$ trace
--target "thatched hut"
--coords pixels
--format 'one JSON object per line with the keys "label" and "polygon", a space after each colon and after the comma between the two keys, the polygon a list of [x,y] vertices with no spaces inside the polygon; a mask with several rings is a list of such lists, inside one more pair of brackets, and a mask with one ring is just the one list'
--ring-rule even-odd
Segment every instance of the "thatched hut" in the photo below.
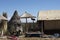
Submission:
{"label": "thatched hut", "polygon": [[36,17],[30,14],[25,11],[25,12],[22,16],[21,14],[21,18],[25,18],[26,19],[25,28],[24,32],[28,32],[28,28],[29,28],[27,25],[28,21],[26,20],[29,18],[34,19],[32,18],[36,18]]}
{"label": "thatched hut", "polygon": [[5,17],[0,15],[0,36],[4,36],[2,35],[6,34],[7,30],[7,18],[5,18]]}
{"label": "thatched hut", "polygon": [[8,24],[8,30],[11,35],[12,33],[18,31],[16,30],[20,30],[21,25],[20,16],[18,14],[17,10],[15,10],[13,15],[9,21]]}
{"label": "thatched hut", "polygon": [[50,10],[48,11],[39,11],[38,16],[38,26],[39,26],[41,30],[39,30],[47,34],[49,34],[60,33],[60,10]]}

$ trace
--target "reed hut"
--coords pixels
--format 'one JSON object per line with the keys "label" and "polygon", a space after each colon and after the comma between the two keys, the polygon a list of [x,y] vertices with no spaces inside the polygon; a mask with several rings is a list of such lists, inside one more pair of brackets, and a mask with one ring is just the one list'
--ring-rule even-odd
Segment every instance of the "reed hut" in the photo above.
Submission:
{"label": "reed hut", "polygon": [[24,32],[28,32],[28,28],[30,27],[27,26],[28,20],[27,19],[29,18],[34,19],[32,18],[36,18],[36,17],[30,14],[25,11],[25,12],[22,16],[21,14],[21,18],[25,18],[26,19],[25,28]]}
{"label": "reed hut", "polygon": [[7,18],[5,18],[5,17],[0,15],[0,36],[2,36],[6,34],[7,30]]}
{"label": "reed hut", "polygon": [[11,36],[12,34],[12,33],[20,30],[21,26],[20,16],[18,14],[17,10],[15,10],[13,15],[9,21],[8,24],[8,30],[10,34]]}
{"label": "reed hut", "polygon": [[40,29],[41,32],[47,34],[49,34],[60,33],[60,10],[50,10],[48,11],[39,11],[37,21],[38,21],[38,25]]}

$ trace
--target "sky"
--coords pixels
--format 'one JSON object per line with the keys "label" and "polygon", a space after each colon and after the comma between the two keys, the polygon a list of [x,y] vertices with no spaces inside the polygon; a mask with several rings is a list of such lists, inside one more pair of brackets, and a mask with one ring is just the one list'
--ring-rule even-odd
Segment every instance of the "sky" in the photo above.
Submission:
{"label": "sky", "polygon": [[15,10],[17,10],[19,15],[21,15],[26,11],[31,14],[37,17],[38,12],[42,10],[60,10],[60,0],[0,0],[0,14],[4,13],[2,12],[7,12],[8,16],[8,18],[9,20],[12,16]]}

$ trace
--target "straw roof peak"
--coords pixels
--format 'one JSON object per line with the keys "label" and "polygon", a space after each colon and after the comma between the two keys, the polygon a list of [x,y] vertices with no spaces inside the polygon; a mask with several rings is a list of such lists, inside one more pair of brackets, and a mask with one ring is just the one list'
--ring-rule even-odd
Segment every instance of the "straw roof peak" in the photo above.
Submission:
{"label": "straw roof peak", "polygon": [[21,18],[34,18],[36,17],[30,14],[25,11],[23,15],[21,15]]}
{"label": "straw roof peak", "polygon": [[38,16],[38,20],[60,20],[60,10],[50,10],[46,11],[39,11]]}

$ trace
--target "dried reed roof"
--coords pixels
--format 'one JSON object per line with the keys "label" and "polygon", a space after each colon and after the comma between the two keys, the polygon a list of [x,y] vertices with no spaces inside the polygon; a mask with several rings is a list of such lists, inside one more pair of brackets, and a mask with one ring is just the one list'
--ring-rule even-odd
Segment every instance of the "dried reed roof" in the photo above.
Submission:
{"label": "dried reed roof", "polygon": [[5,17],[0,15],[0,20],[7,20],[7,18],[5,18]]}
{"label": "dried reed roof", "polygon": [[21,21],[20,20],[20,16],[19,16],[17,11],[15,9],[15,11],[9,22],[14,23],[19,23],[19,25]]}
{"label": "dried reed roof", "polygon": [[38,20],[60,20],[60,10],[51,10],[47,11],[39,11],[38,16]]}
{"label": "dried reed roof", "polygon": [[21,18],[35,18],[35,16],[33,16],[30,14],[26,12],[22,15],[21,14]]}

